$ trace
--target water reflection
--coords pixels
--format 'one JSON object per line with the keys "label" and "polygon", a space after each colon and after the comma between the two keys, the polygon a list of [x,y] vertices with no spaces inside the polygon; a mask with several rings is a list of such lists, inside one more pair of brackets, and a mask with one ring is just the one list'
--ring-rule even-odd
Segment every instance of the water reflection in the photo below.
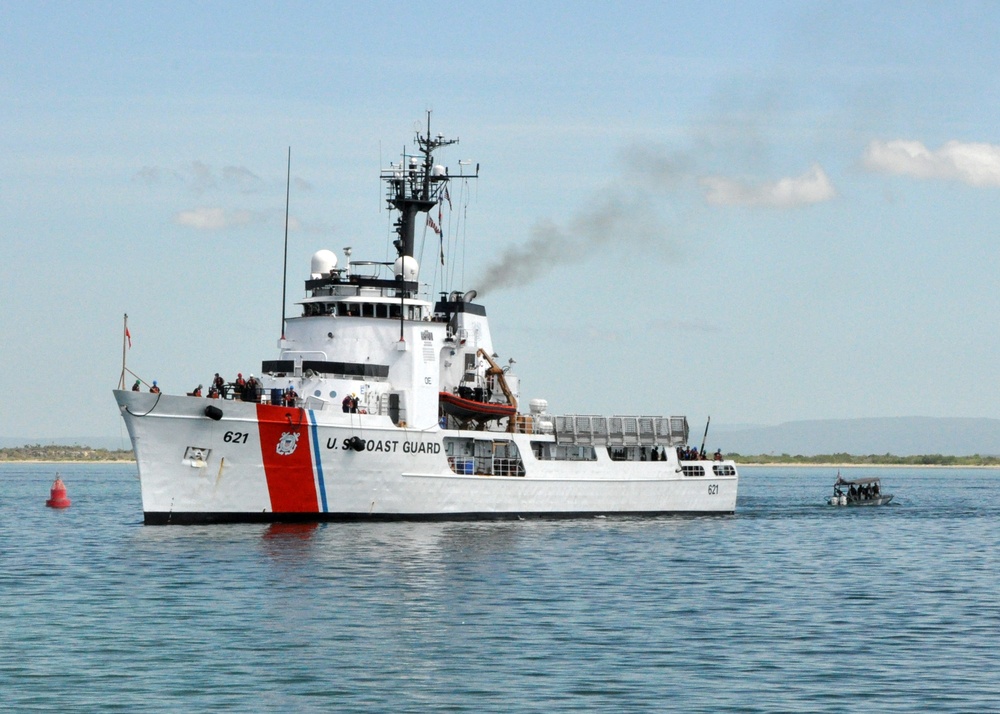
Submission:
{"label": "water reflection", "polygon": [[268,525],[262,536],[264,540],[271,540],[273,539],[286,541],[290,540],[309,541],[316,532],[320,525],[317,521],[309,523],[273,523]]}

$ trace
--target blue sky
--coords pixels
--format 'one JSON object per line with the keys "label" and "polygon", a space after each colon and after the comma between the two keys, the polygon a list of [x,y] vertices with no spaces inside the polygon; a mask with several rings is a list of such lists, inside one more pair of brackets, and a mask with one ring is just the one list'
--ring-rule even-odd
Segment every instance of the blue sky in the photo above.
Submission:
{"label": "blue sky", "polygon": [[[288,305],[300,295],[312,252],[352,245],[356,258],[384,259],[390,235],[377,173],[408,144],[430,109],[434,130],[461,140],[438,158],[456,169],[460,159],[481,164],[481,178],[467,189],[468,214],[445,228],[465,237],[465,250],[449,255],[450,289],[481,288],[501,358],[515,357],[524,399],[543,396],[558,413],[687,414],[693,423],[774,424],[790,420],[912,415],[998,417],[998,274],[1000,207],[999,5],[992,3],[698,2],[449,4],[445,3],[7,3],[0,26],[0,229],[3,233],[0,387],[9,404],[0,414],[0,437],[122,436],[111,393],[120,373],[122,313],[130,314],[129,368],[177,393],[207,382],[213,373],[253,372],[274,355],[279,334],[286,151],[293,151]],[[423,255],[423,281],[442,287],[431,248]]]}

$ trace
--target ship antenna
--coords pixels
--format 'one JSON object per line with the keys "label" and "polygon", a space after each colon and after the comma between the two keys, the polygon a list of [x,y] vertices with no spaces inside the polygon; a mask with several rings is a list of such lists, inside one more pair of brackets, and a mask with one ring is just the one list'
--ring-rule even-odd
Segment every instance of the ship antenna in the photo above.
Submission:
{"label": "ship antenna", "polygon": [[124,315],[123,328],[122,368],[119,388],[123,390],[125,389],[125,374],[127,370],[126,365],[126,347],[127,341],[130,345],[130,334],[128,328],[128,316],[126,312]]}
{"label": "ship antenna", "polygon": [[281,339],[285,340],[286,306],[287,263],[288,251],[289,200],[290,196],[290,164],[291,148],[289,145],[288,152],[286,179],[286,204],[284,234],[284,249],[283,270],[282,293],[282,308]]}

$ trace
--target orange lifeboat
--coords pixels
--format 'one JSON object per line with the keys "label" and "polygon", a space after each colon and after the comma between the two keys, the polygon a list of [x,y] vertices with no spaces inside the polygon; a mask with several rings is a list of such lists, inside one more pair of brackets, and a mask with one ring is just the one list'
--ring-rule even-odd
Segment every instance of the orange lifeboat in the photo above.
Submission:
{"label": "orange lifeboat", "polygon": [[487,421],[511,416],[516,413],[516,405],[492,402],[482,402],[462,397],[458,395],[442,391],[439,395],[439,402],[442,410],[446,413],[462,419],[474,419],[482,421]]}

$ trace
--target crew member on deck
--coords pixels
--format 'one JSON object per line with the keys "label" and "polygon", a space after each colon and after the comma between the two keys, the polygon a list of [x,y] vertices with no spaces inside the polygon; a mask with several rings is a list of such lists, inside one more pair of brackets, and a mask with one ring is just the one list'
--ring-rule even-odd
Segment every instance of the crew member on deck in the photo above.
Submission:
{"label": "crew member on deck", "polygon": [[722,461],[723,459],[721,449],[717,449],[715,453],[714,452],[713,460],[716,461]]}
{"label": "crew member on deck", "polygon": [[258,402],[260,397],[259,386],[259,382],[252,373],[244,386],[243,395],[243,401]]}
{"label": "crew member on deck", "polygon": [[190,396],[199,397],[203,396],[202,395],[202,385],[200,384],[191,392]]}
{"label": "crew member on deck", "polygon": [[342,409],[344,413],[349,413],[351,410],[353,404],[353,400],[351,395],[346,395],[342,402]]}
{"label": "crew member on deck", "polygon": [[292,407],[296,406],[297,394],[294,389],[292,384],[290,383],[284,393],[284,403],[286,407]]}

